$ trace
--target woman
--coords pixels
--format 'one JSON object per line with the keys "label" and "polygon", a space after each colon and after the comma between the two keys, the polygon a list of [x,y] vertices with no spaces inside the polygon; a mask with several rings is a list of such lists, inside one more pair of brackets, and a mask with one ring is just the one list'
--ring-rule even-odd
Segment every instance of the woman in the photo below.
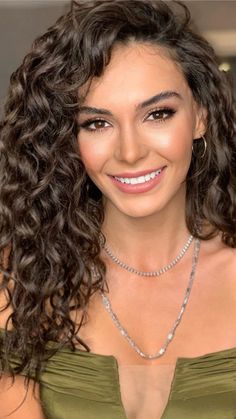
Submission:
{"label": "woman", "polygon": [[12,77],[1,132],[1,243],[3,275],[1,289],[1,351],[2,355],[1,404],[2,414],[13,418],[120,419],[232,418],[236,407],[236,337],[234,326],[236,315],[236,223],[236,162],[235,111],[231,87],[225,73],[220,72],[212,47],[191,28],[190,16],[186,6],[147,0],[74,2],[70,11],[33,44],[32,50]]}

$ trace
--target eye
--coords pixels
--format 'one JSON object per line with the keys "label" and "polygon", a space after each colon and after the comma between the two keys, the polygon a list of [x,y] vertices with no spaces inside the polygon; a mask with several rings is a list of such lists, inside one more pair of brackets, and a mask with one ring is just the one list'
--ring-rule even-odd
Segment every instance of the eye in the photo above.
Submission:
{"label": "eye", "polygon": [[110,126],[110,125],[107,121],[100,119],[89,119],[91,120],[86,120],[86,121],[80,124],[79,123],[79,127],[88,131],[92,131],[96,132],[97,131],[101,131],[106,128]]}
{"label": "eye", "polygon": [[171,118],[176,112],[174,109],[168,108],[163,108],[161,109],[157,109],[153,111],[149,112],[149,113],[147,116],[146,120],[156,121],[160,122],[164,122],[167,119]]}

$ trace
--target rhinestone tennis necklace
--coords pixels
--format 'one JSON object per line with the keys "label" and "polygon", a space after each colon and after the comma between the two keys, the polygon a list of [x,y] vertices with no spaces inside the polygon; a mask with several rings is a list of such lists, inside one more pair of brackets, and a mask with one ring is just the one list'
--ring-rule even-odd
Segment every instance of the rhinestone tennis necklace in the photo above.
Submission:
{"label": "rhinestone tennis necklace", "polygon": [[192,266],[186,291],[185,292],[184,298],[179,314],[167,336],[167,338],[164,344],[159,351],[152,355],[144,353],[130,336],[125,328],[123,327],[118,318],[112,309],[111,304],[107,296],[100,290],[101,295],[103,304],[122,336],[125,338],[135,351],[143,358],[149,360],[156,359],[164,355],[166,351],[168,346],[173,339],[177,328],[181,321],[182,317],[187,305],[193,284],[194,280],[195,274],[200,248],[200,239],[195,239],[193,256],[192,261]]}
{"label": "rhinestone tennis necklace", "polygon": [[145,272],[139,271],[134,268],[131,267],[125,263],[121,261],[115,256],[113,254],[109,248],[107,246],[103,245],[102,246],[110,258],[121,267],[132,273],[136,274],[140,276],[149,276],[147,277],[159,276],[166,272],[172,268],[182,259],[186,252],[189,248],[193,240],[193,236],[191,234],[190,236],[182,249],[175,259],[165,266],[159,270],[158,271],[150,272]]}

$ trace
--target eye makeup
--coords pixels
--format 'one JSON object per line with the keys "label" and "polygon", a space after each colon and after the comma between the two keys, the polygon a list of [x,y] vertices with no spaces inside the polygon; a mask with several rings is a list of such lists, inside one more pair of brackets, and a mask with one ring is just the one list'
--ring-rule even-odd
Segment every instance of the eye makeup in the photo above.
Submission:
{"label": "eye makeup", "polygon": [[[143,122],[148,121],[156,123],[163,123],[165,122],[172,117],[173,117],[176,112],[177,111],[173,108],[169,107],[164,107],[160,108],[156,108],[148,112],[148,114],[144,117]],[[100,132],[112,125],[104,119],[97,117],[99,118],[89,118],[84,121],[83,122],[78,124],[80,129],[84,129],[86,131],[93,133]],[[151,116],[153,116],[153,119],[150,119]],[[109,124],[106,126],[104,125]]]}
{"label": "eye makeup", "polygon": [[157,116],[155,119],[155,117],[151,120],[158,122],[164,122],[172,117],[176,113],[176,109],[169,107],[164,107],[160,108],[156,108],[148,112],[147,116],[145,116],[144,120],[150,120],[149,117],[152,116],[156,115]]}

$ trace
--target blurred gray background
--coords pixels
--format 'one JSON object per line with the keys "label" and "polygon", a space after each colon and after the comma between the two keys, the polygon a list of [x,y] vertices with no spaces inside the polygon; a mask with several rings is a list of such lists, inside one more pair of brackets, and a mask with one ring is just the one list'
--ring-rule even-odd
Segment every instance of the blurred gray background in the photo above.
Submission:
{"label": "blurred gray background", "polygon": [[[0,54],[1,58],[0,65],[0,114],[2,111],[2,106],[7,89],[11,73],[20,65],[22,59],[29,49],[32,42],[36,37],[44,32],[69,6],[70,1],[60,0],[0,0]],[[185,1],[191,11],[193,19],[200,30],[213,45],[221,60],[223,70],[232,72],[235,78],[235,87],[236,85],[236,1],[217,1],[213,0],[205,1],[195,0],[197,1]]]}

